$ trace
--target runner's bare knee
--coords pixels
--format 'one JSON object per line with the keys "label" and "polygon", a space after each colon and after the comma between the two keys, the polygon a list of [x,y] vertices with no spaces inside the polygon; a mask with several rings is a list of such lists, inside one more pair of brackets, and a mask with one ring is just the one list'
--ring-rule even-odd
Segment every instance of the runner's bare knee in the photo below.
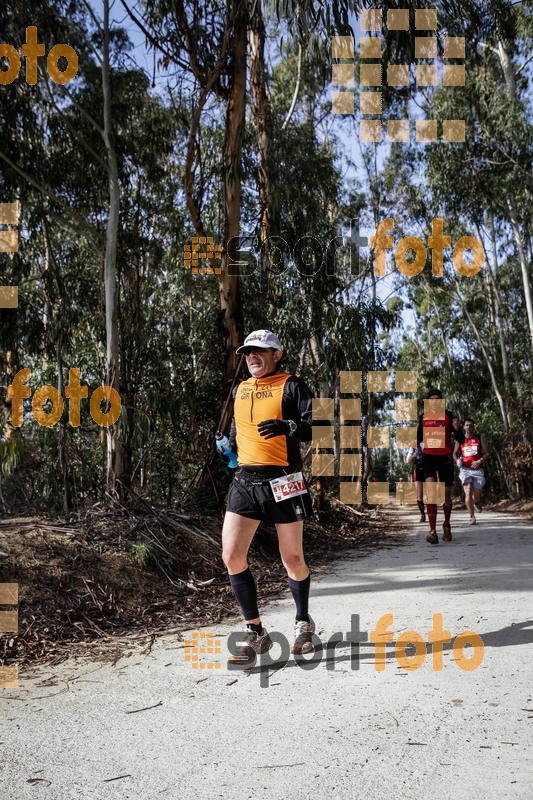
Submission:
{"label": "runner's bare knee", "polygon": [[284,565],[287,569],[291,571],[295,571],[305,565],[303,553],[296,551],[288,551],[280,549],[281,557]]}
{"label": "runner's bare knee", "polygon": [[248,565],[247,560],[247,555],[254,533],[258,526],[259,522],[255,520],[248,519],[235,514],[230,514],[226,513],[222,534],[222,558],[230,573],[235,574],[246,569]]}

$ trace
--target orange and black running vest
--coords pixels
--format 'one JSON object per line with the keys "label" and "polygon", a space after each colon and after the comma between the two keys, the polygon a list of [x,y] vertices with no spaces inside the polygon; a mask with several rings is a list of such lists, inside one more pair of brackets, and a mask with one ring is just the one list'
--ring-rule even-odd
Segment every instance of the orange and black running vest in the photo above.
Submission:
{"label": "orange and black running vest", "polygon": [[[312,395],[308,387],[300,378],[281,371],[259,378],[251,377],[239,384],[234,393],[234,417],[230,439],[236,442],[239,466],[272,466],[289,467],[294,470],[301,469],[301,461],[299,442],[311,439]],[[291,419],[297,422],[299,427],[298,433],[294,436],[280,435],[267,440],[258,433],[258,423],[269,419]]]}

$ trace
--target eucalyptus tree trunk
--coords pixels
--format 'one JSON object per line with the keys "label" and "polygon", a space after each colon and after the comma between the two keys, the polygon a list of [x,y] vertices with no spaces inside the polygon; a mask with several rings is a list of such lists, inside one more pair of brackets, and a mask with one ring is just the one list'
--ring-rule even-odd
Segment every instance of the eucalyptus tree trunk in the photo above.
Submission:
{"label": "eucalyptus tree trunk", "polygon": [[236,8],[233,35],[232,77],[226,114],[224,147],[225,161],[224,191],[225,224],[224,239],[225,247],[222,260],[222,273],[219,277],[219,285],[221,320],[226,342],[226,381],[232,381],[239,359],[235,351],[242,341],[242,312],[240,299],[238,274],[227,274],[238,272],[234,265],[229,271],[228,264],[238,262],[238,245],[240,233],[241,161],[245,116],[246,92],[246,66],[247,32],[245,9],[242,5]]}
{"label": "eucalyptus tree trunk", "polygon": [[[72,507],[72,496],[67,447],[67,437],[66,422],[63,418],[59,423],[58,442],[58,453],[63,481],[63,511],[68,512]],[[64,396],[63,362],[62,355],[62,335],[60,334],[58,339],[56,348],[57,380],[57,388],[60,395]]]}
{"label": "eucalyptus tree trunk", "polygon": [[[494,299],[496,326],[498,332],[504,379],[507,383],[509,376],[509,363],[507,354],[507,350],[509,345],[504,328],[504,322],[502,317],[500,296],[496,280],[491,267],[489,258],[487,256],[487,269],[486,273],[491,292]],[[495,272],[497,274],[498,268],[497,245],[494,224],[494,220],[491,214],[490,221],[491,235]],[[509,348],[511,356],[514,360],[512,345]]]}
{"label": "eucalyptus tree trunk", "polygon": [[260,243],[262,250],[262,267],[268,271],[270,261],[267,242],[269,234],[269,214],[270,200],[269,159],[268,148],[269,144],[270,110],[266,87],[265,48],[265,26],[260,2],[253,0],[250,4],[250,20],[248,33],[250,82],[253,105],[252,109],[257,133],[259,194]]}
{"label": "eucalyptus tree trunk", "polygon": [[[369,428],[373,426],[374,416],[374,400],[372,392],[367,392],[367,415],[362,420],[362,431],[364,451],[362,483],[362,489],[365,493],[372,470],[371,448],[368,447],[367,437]],[[377,149],[374,143],[373,148],[373,175],[369,163],[365,162],[369,186],[371,190],[371,202],[374,225],[376,231],[381,217],[381,195],[377,159]],[[371,337],[369,357],[369,362],[364,366],[367,372],[375,369],[376,357],[375,349],[376,337],[376,316],[375,312],[377,299],[376,275],[373,261],[370,270],[372,308],[370,321],[371,327]]]}
{"label": "eucalyptus tree trunk", "polygon": [[475,321],[470,314],[467,307],[462,298],[460,291],[456,291],[455,296],[459,303],[472,329],[477,340],[487,367],[492,387],[498,403],[505,433],[509,433],[510,424],[506,400],[499,388],[494,369],[488,352],[483,341],[483,339]]}
{"label": "eucalyptus tree trunk", "polygon": [[518,214],[514,197],[508,197],[508,204],[511,223],[516,244],[521,269],[524,294],[528,320],[529,329],[532,347],[533,349],[533,301],[530,282],[528,265],[526,258],[523,240],[518,221]]}
{"label": "eucalyptus tree trunk", "polygon": [[[205,106],[209,97],[213,92],[227,100],[224,135],[224,232],[221,274],[217,275],[220,301],[220,326],[225,342],[226,357],[225,374],[225,385],[233,379],[237,364],[236,348],[242,343],[242,311],[240,302],[239,247],[240,225],[241,161],[245,119],[247,31],[248,15],[246,1],[238,0],[228,4],[224,35],[221,40],[220,49],[211,68],[201,67],[197,44],[193,35],[183,0],[175,0],[175,20],[184,40],[184,46],[188,56],[190,70],[200,84],[198,98],[191,120],[184,175],[184,186],[187,205],[197,236],[206,237],[195,181],[194,165],[199,153],[198,135]],[[221,89],[219,82],[222,74],[229,76],[229,88]]]}
{"label": "eucalyptus tree trunk", "polygon": [[[105,317],[106,329],[106,383],[120,393],[120,373],[116,261],[120,205],[120,201],[117,158],[112,136],[112,121],[110,71],[110,53],[109,0],[104,0],[102,79],[104,126],[103,136],[107,153],[107,162],[109,177],[109,211],[107,225],[104,261]],[[107,457],[106,480],[108,493],[117,494],[117,478],[122,478],[123,465],[122,444],[120,437],[120,423],[106,428]]]}
{"label": "eucalyptus tree trunk", "polygon": [[[526,258],[524,244],[519,225],[517,208],[514,196],[510,195],[507,199],[507,203],[509,211],[510,219],[517,248],[518,256],[521,269],[523,287],[531,342],[533,347],[533,301],[528,266]],[[499,38],[497,50],[505,80],[507,91],[509,95],[513,99],[517,97],[517,89],[513,66],[511,59],[502,40]]]}

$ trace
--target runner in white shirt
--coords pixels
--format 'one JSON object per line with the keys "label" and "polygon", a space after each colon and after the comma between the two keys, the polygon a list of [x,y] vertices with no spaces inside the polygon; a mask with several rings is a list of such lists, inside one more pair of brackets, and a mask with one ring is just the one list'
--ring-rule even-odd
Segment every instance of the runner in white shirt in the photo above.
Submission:
{"label": "runner in white shirt", "polygon": [[482,489],[485,483],[485,477],[483,467],[484,462],[489,458],[489,450],[483,437],[475,432],[474,419],[466,418],[463,423],[465,440],[462,444],[456,442],[454,450],[454,458],[459,467],[459,476],[465,492],[465,503],[470,515],[470,525],[476,525],[475,509],[481,511],[480,502]]}

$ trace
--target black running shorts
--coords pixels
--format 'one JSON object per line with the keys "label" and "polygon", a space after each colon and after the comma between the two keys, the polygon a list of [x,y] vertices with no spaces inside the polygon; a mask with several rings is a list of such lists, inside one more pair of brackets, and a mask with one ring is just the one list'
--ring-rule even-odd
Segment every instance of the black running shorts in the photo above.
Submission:
{"label": "black running shorts", "polygon": [[236,473],[228,493],[226,510],[245,517],[274,524],[279,523],[290,523],[302,520],[313,514],[311,498],[309,492],[279,502],[275,502],[272,490],[267,478],[258,474],[246,473],[239,469]]}
{"label": "black running shorts", "polygon": [[413,481],[416,482],[424,482],[425,478],[425,475],[423,470],[421,466],[420,465],[416,465],[413,471]]}
{"label": "black running shorts", "polygon": [[453,486],[454,478],[454,465],[452,455],[437,455],[427,454],[423,452],[423,471],[426,478],[436,478],[447,487]]}

